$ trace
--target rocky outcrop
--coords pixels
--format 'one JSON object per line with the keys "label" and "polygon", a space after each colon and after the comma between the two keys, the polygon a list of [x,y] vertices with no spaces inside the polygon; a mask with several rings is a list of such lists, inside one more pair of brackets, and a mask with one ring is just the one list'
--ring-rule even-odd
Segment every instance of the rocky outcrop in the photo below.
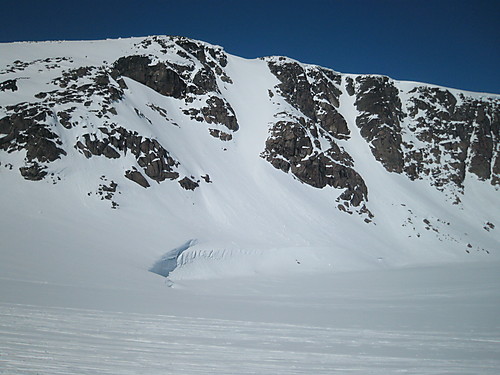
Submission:
{"label": "rocky outcrop", "polygon": [[143,175],[133,167],[132,170],[127,170],[125,173],[125,177],[145,188],[151,187],[149,183]]}
{"label": "rocky outcrop", "polygon": [[17,80],[15,79],[11,79],[3,82],[0,82],[0,91],[5,91],[9,90],[13,92],[18,90],[17,83],[16,84]]}
{"label": "rocky outcrop", "polygon": [[464,102],[458,109],[455,117],[460,118],[463,114],[467,114],[467,121],[472,122],[472,127],[468,157],[470,160],[468,164],[468,171],[474,174],[483,181],[491,179],[492,184],[496,185],[500,185],[500,161],[498,156],[500,139],[500,103],[496,102],[492,102],[490,106],[485,106],[484,103],[477,100],[464,101]]}
{"label": "rocky outcrop", "polygon": [[[274,167],[285,172],[290,172],[301,181],[316,188],[323,188],[328,185],[335,188],[346,189],[339,198],[354,206],[360,206],[367,201],[367,188],[362,178],[353,168],[353,162],[349,155],[340,149],[336,144],[332,143],[330,148],[323,152],[315,148],[314,141],[308,136],[303,124],[291,122],[279,121],[272,128],[271,135],[266,142],[266,151],[262,154]],[[337,161],[342,159],[342,163]]]}
{"label": "rocky outcrop", "polygon": [[46,170],[45,172],[45,167],[41,166],[39,163],[35,162],[31,162],[28,166],[20,167],[19,169],[20,173],[26,180],[37,181],[44,179],[47,174]]}
{"label": "rocky outcrop", "polygon": [[34,180],[40,180],[47,174],[42,171],[43,167],[37,162],[44,163],[52,162],[67,154],[62,147],[62,143],[59,137],[53,130],[49,123],[54,120],[52,112],[47,108],[41,105],[30,106],[26,102],[15,106],[7,107],[7,111],[13,113],[0,119],[0,134],[5,134],[0,139],[0,149],[10,153],[11,152],[26,150],[26,155],[25,160],[27,165],[20,170],[22,175],[27,179]]}
{"label": "rocky outcrop", "polygon": [[209,128],[209,131],[210,135],[223,141],[228,141],[232,140],[232,135],[228,133],[220,131],[221,130]]}
{"label": "rocky outcrop", "polygon": [[[175,53],[186,60],[184,64],[169,61],[153,63],[153,58],[145,55],[137,55],[122,57],[115,62],[111,74],[115,79],[125,76],[145,85],[163,95],[185,100],[186,106],[183,112],[192,119],[210,124],[220,124],[232,131],[237,131],[239,127],[235,113],[230,104],[220,92],[217,79],[228,84],[233,83],[223,69],[227,64],[227,57],[221,48],[218,48],[201,43],[197,43],[186,38],[176,37],[166,40],[156,37],[144,39],[140,46],[146,50],[153,45],[161,46],[163,53]],[[200,100],[204,103],[200,108],[191,104]]]}
{"label": "rocky outcrop", "polygon": [[67,104],[82,104],[86,107],[90,107],[96,103],[98,108],[96,112],[99,117],[107,117],[107,113],[116,114],[116,110],[112,106],[113,103],[123,98],[123,94],[124,82],[120,80],[116,81],[111,78],[109,70],[105,67],[85,66],[68,70],[63,72],[61,76],[53,80],[52,83],[61,89],[47,92],[41,92],[35,95],[36,98],[41,99],[50,107]]}
{"label": "rocky outcrop", "polygon": [[[361,75],[346,77],[344,81],[347,95],[354,96],[354,108],[359,112],[354,120],[362,137],[369,145],[374,158],[381,163],[388,172],[405,174],[411,179],[428,179],[438,190],[447,190],[458,203],[466,173],[472,173],[482,180],[488,180],[495,185],[500,183],[498,150],[500,106],[498,99],[467,97],[464,93],[455,94],[445,89],[422,85],[405,92],[398,87],[395,81],[383,76]],[[276,168],[293,175],[301,181],[317,188],[328,186],[347,189],[339,199],[343,199],[351,205],[361,207],[368,199],[368,190],[362,178],[355,170],[352,158],[340,145],[339,140],[349,140],[350,132],[346,120],[338,110],[342,91],[342,76],[330,70],[302,64],[286,58],[267,58],[269,69],[281,83],[268,93],[271,101],[276,101],[276,95],[281,96],[291,106],[276,114],[277,121],[272,125],[263,156]]]}
{"label": "rocky outcrop", "polygon": [[386,169],[390,172],[402,173],[403,167],[403,153],[401,147],[402,140],[401,135],[401,121],[404,116],[398,90],[390,79],[380,76],[358,76],[355,81],[355,86],[354,91],[356,96],[355,105],[359,113],[356,119],[356,125],[360,128],[360,132],[363,137],[370,145],[371,150],[376,159],[383,164]]}
{"label": "rocky outcrop", "polygon": [[[175,44],[184,50],[176,52],[181,56],[188,56],[190,55],[194,57],[202,64],[204,68],[201,73],[196,73],[200,78],[204,76],[213,77],[214,75],[220,78],[224,83],[232,83],[231,79],[224,70],[227,65],[227,56],[221,47],[213,46],[204,43],[198,42],[182,37],[173,37]],[[218,91],[214,88],[217,86],[212,83],[210,87],[215,89],[206,91]],[[201,81],[195,78],[193,81],[196,83]]]}
{"label": "rocky outcrop", "polygon": [[195,190],[198,186],[199,188],[199,181],[193,181],[191,178],[185,177],[183,179],[179,180],[179,183],[182,188],[186,190]]}
{"label": "rocky outcrop", "polygon": [[334,138],[343,139],[347,139],[349,135],[349,130],[346,122],[342,115],[337,111],[339,104],[339,98],[341,94],[339,87],[341,83],[341,75],[329,70],[314,66],[304,66],[298,63],[285,58],[280,58],[276,59],[271,59],[267,62],[271,71],[277,78],[280,82],[277,87],[280,93],[290,105],[299,111],[314,124],[321,129],[325,131]]}
{"label": "rocky outcrop", "polygon": [[[338,198],[339,209],[350,213],[353,206],[358,213],[368,214],[369,212],[365,205],[368,199],[368,190],[363,179],[355,170],[352,158],[336,141],[349,139],[350,133],[346,120],[338,111],[341,93],[341,75],[327,69],[303,65],[285,58],[271,59],[267,62],[271,71],[281,81],[274,89],[290,104],[291,108],[277,114],[276,118],[286,118],[286,120],[278,120],[272,125],[263,156],[276,168],[293,175],[302,182],[317,188],[332,187],[345,190]],[[271,90],[271,101],[274,96]]]}
{"label": "rocky outcrop", "polygon": [[239,127],[236,117],[232,108],[228,103],[228,102],[216,96],[211,96],[206,100],[205,105],[201,109],[197,108],[190,108],[183,111],[186,115],[189,115],[191,119],[201,122],[203,121],[209,124],[219,124],[223,125],[228,129],[232,131],[237,131]]}
{"label": "rocky outcrop", "polygon": [[120,58],[114,64],[111,72],[111,76],[116,79],[121,76],[125,76],[145,85],[159,93],[166,96],[171,96],[175,98],[185,97],[187,85],[175,71],[163,63],[157,63],[152,66],[152,61],[149,57],[133,55]]}
{"label": "rocky outcrop", "polygon": [[439,190],[450,190],[458,202],[467,173],[472,173],[482,180],[489,180],[495,185],[499,183],[498,157],[495,148],[499,138],[499,100],[491,98],[479,99],[467,96],[462,93],[454,94],[447,89],[422,85],[416,86],[407,93],[405,102],[401,101],[401,91],[396,87],[395,82],[387,77],[377,76],[357,76],[355,80],[349,78],[346,88],[349,94],[356,96],[355,105],[359,113],[355,121],[362,136],[370,145],[373,155],[389,172],[404,173],[411,179],[427,179]]}
{"label": "rocky outcrop", "polygon": [[412,132],[415,137],[405,142],[405,172],[411,179],[422,178],[429,178],[437,188],[441,189],[451,184],[461,189],[467,172],[472,173],[482,180],[491,180],[492,185],[498,184],[499,169],[495,167],[497,160],[495,147],[498,143],[499,135],[499,106],[498,101],[487,102],[465,97],[462,93],[457,97],[446,89],[421,86],[410,91],[411,95],[407,103],[408,123],[408,130]]}
{"label": "rocky outcrop", "polygon": [[[216,126],[224,126],[228,131],[213,128],[209,129],[210,134],[223,141],[231,141],[233,132],[239,128],[235,113],[219,89],[219,83],[232,84],[231,80],[224,70],[227,64],[227,56],[221,48],[179,37],[149,37],[136,44],[136,53],[128,54],[109,64],[105,63],[101,66],[75,66],[68,69],[64,66],[74,64],[71,58],[52,58],[27,62],[17,61],[0,73],[4,74],[21,72],[31,68],[60,70],[61,74],[49,82],[50,89],[34,94],[35,100],[8,107],[3,110],[4,116],[0,119],[0,149],[9,152],[26,150],[26,165],[20,170],[25,179],[42,180],[47,174],[47,164],[67,155],[68,147],[72,147],[87,158],[100,157],[115,159],[126,157],[128,153],[133,155],[137,164],[125,172],[125,177],[143,187],[149,187],[149,182],[144,175],[158,183],[179,178],[178,163],[158,140],[127,129],[127,124],[117,125],[115,119],[118,114],[116,107],[124,98],[128,89],[124,79],[126,77],[146,86],[164,96],[179,99],[184,103],[179,109],[190,118]],[[148,107],[163,117],[169,123],[178,127],[167,115],[167,110],[153,103],[147,103]],[[63,144],[60,134],[78,129],[77,134],[73,144]],[[17,90],[17,79],[8,79],[0,84],[0,90]],[[153,125],[152,121],[136,108],[137,116]],[[186,180],[180,186],[190,189],[194,186]],[[170,59],[173,53],[179,57],[174,60]],[[196,102],[203,105],[192,105]]]}
{"label": "rocky outcrop", "polygon": [[201,111],[204,117],[204,119],[208,124],[216,123],[225,125],[228,129],[236,132],[239,128],[234,112],[227,102],[217,97],[213,96],[207,100],[207,106],[202,108]]}
{"label": "rocky outcrop", "polygon": [[[168,152],[157,140],[144,137],[135,132],[129,131],[121,127],[110,129],[102,128],[99,133],[85,134],[77,141],[75,148],[82,152],[88,158],[95,156],[104,156],[108,158],[118,158],[122,156],[121,151],[124,156],[127,152],[131,152],[135,157],[139,166],[143,168],[145,174],[152,179],[158,182],[161,182],[167,179],[174,180],[178,178],[180,174],[174,170],[180,164],[172,158]],[[139,183],[140,178],[136,174],[136,179],[131,179],[142,186],[146,185],[143,182]]]}

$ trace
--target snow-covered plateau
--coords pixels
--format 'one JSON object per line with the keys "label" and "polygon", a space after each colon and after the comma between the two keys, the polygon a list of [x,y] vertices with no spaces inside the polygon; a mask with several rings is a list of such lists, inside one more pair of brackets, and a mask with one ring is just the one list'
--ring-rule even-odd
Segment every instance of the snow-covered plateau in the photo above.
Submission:
{"label": "snow-covered plateau", "polygon": [[498,95],[467,92],[420,83],[396,81],[382,76],[345,74],[278,56],[249,60],[228,54],[220,47],[180,37],[161,37],[97,41],[0,44],[0,374],[497,374],[500,370],[500,99]]}

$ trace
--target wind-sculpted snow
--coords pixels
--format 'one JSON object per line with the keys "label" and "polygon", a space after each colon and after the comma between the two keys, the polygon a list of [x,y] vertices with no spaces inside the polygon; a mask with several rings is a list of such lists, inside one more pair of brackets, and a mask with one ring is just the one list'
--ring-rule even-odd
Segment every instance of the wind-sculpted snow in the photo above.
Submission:
{"label": "wind-sculpted snow", "polygon": [[177,268],[178,264],[178,259],[184,251],[188,249],[197,242],[194,240],[189,240],[184,244],[176,248],[169,251],[149,269],[149,271],[165,277],[168,277],[170,273]]}

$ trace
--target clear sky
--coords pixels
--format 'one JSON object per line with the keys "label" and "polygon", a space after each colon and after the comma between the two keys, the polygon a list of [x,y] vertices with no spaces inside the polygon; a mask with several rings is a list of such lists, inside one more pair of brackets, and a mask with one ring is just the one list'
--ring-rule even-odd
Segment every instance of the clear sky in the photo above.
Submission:
{"label": "clear sky", "polygon": [[341,72],[385,74],[396,79],[420,81],[473,91],[500,93],[500,0],[301,0],[274,1],[248,0],[149,0],[140,1],[124,0],[79,1],[25,0],[10,1],[0,0],[2,11],[0,26],[0,42],[35,40],[61,40],[98,39],[153,35],[180,35],[220,45],[229,53],[249,58],[271,55],[285,55],[301,61],[331,68]]}

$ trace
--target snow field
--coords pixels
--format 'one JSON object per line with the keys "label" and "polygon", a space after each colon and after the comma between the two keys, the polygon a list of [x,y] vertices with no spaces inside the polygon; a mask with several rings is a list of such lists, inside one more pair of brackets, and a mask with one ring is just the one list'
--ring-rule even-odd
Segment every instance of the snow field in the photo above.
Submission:
{"label": "snow field", "polygon": [[[342,374],[346,372],[356,374],[386,374],[395,373],[418,374],[452,374],[493,373],[499,362],[489,357],[495,355],[498,343],[475,336],[460,336],[437,332],[396,332],[375,330],[343,329],[249,322],[138,314],[119,314],[88,310],[53,308],[1,304],[0,309],[1,322],[0,327],[0,374],[138,374],[143,373],[156,374]],[[425,353],[425,359],[418,358]]]}
{"label": "snow field", "polygon": [[[312,277],[300,276],[288,279],[280,277],[242,278],[182,282],[173,286],[132,291],[88,290],[44,284],[31,285],[23,291],[14,281],[2,280],[0,311],[0,374],[227,374],[442,374],[496,374],[500,365],[499,285],[498,265],[473,264],[381,271],[352,272]],[[45,297],[35,304],[31,292]],[[6,289],[17,291],[8,295]]]}

